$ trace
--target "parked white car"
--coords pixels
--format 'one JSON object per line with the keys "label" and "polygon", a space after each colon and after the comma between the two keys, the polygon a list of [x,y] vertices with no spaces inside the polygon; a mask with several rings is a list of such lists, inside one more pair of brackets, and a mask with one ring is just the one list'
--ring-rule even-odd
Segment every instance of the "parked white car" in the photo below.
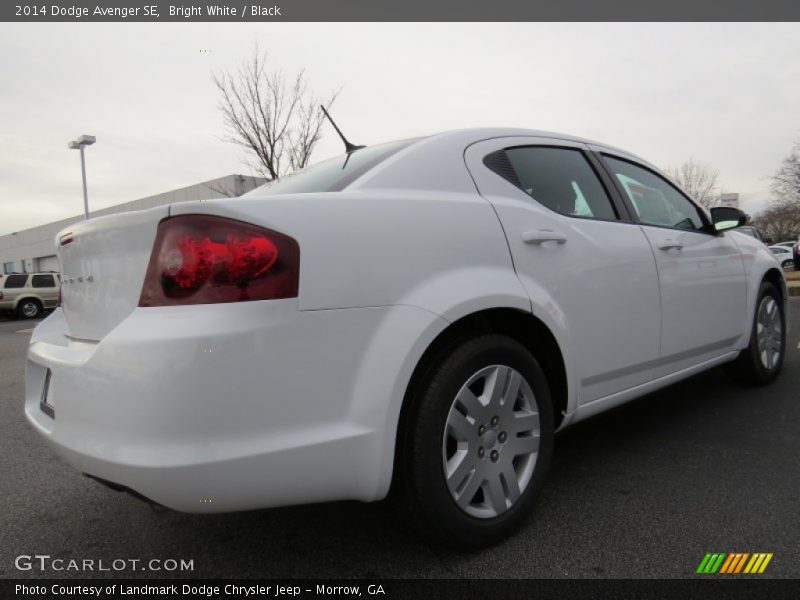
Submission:
{"label": "parked white car", "polygon": [[787,294],[781,268],[765,245],[743,234],[724,230],[745,222],[737,209],[717,208],[708,215],[651,165],[624,151],[575,137],[524,130],[485,129],[458,131],[364,148],[316,165],[237,199],[185,203],[83,221],[61,232],[55,241],[63,270],[63,305],[35,329],[28,353],[25,412],[34,427],[66,461],[80,471],[183,512],[217,512],[346,499],[377,501],[392,493],[424,532],[465,547],[494,543],[518,527],[543,485],[556,430],[715,366],[735,361],[738,375],[763,384],[776,378],[785,350]]}
{"label": "parked white car", "polygon": [[792,267],[794,264],[792,246],[777,245],[769,246],[769,248],[783,269]]}

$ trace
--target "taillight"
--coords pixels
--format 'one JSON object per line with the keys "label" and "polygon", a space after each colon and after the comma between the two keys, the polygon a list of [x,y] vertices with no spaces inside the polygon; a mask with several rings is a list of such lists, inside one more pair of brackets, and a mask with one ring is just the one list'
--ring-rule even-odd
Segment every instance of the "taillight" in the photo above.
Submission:
{"label": "taillight", "polygon": [[61,288],[59,285],[59,289],[57,299],[57,307],[61,307],[62,305],[62,295]]}
{"label": "taillight", "polygon": [[0,299],[1,301],[4,297],[2,292],[0,292]]}
{"label": "taillight", "polygon": [[138,306],[157,306],[232,302],[296,297],[298,292],[299,270],[299,246],[295,240],[283,234],[228,218],[206,215],[186,215],[164,219],[159,225]]}

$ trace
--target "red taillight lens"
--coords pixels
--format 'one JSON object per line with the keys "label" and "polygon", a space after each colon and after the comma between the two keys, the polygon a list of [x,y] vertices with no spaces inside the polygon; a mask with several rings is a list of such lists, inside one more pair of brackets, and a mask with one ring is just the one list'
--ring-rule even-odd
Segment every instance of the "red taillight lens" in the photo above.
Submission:
{"label": "red taillight lens", "polygon": [[227,218],[205,215],[186,215],[164,219],[159,225],[140,299],[139,306],[157,306],[230,302],[297,297],[299,276],[299,246],[295,240],[277,232]]}
{"label": "red taillight lens", "polygon": [[[61,288],[59,285],[59,289],[57,299],[57,307],[61,307],[62,305],[62,295]],[[0,295],[0,298],[2,298],[2,295]]]}

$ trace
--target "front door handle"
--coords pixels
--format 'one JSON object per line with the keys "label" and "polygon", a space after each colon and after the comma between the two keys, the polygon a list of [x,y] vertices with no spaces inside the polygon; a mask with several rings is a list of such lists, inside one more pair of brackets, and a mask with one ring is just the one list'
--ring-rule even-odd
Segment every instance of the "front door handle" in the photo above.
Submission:
{"label": "front door handle", "polygon": [[657,245],[660,250],[667,251],[675,249],[676,250],[680,250],[683,248],[683,244],[677,241],[670,239],[665,239]]}
{"label": "front door handle", "polygon": [[567,237],[560,233],[547,229],[543,229],[541,230],[535,230],[521,233],[522,241],[527,244],[540,245],[546,242],[555,242],[560,245],[567,243]]}

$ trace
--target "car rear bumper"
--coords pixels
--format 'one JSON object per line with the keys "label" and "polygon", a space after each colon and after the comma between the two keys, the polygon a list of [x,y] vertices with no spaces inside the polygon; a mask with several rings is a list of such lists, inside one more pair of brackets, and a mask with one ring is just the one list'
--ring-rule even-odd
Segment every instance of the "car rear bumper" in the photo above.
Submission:
{"label": "car rear bumper", "polygon": [[[301,312],[294,300],[137,309],[99,343],[68,338],[66,322],[59,308],[36,329],[27,355],[25,412],[29,421],[63,459],[82,472],[128,488],[167,507],[188,512],[216,512],[342,499],[375,500],[383,496],[388,488],[395,417],[392,396],[411,372],[392,357],[413,356],[412,346],[439,317],[410,306]],[[51,372],[47,399],[54,409],[53,419],[40,408],[47,371]],[[382,353],[389,362],[384,366],[374,360]]]}

